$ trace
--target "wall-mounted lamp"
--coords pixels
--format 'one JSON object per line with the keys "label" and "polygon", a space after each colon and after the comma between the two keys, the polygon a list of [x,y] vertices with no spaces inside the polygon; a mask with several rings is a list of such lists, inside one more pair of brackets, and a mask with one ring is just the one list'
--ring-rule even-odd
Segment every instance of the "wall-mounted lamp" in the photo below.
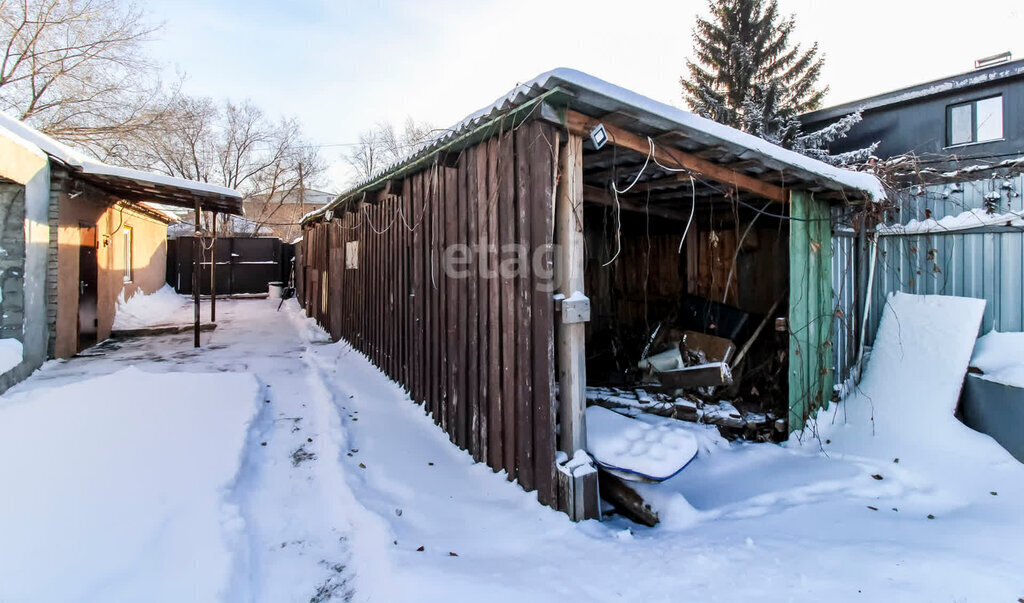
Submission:
{"label": "wall-mounted lamp", "polygon": [[608,136],[603,124],[599,124],[592,128],[589,133],[591,142],[597,150],[601,149],[608,140]]}

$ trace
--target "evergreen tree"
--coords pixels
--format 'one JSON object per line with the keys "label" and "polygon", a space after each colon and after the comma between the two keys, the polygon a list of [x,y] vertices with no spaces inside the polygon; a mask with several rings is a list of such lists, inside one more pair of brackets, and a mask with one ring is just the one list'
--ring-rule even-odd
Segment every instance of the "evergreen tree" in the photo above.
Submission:
{"label": "evergreen tree", "polygon": [[798,116],[819,107],[829,88],[817,86],[824,60],[816,43],[806,51],[789,41],[795,27],[795,19],[780,16],[776,0],[709,0],[710,19],[698,18],[693,33],[695,61],[686,60],[689,77],[681,78],[684,98],[695,113],[821,160],[833,163],[846,163],[867,158],[876,146],[836,156],[828,154],[827,145],[846,134],[853,125],[860,121],[860,113],[855,113],[824,129],[808,134],[802,134]]}
{"label": "evergreen tree", "polygon": [[710,18],[697,20],[693,33],[696,61],[686,60],[690,77],[681,79],[685,97],[694,112],[724,124],[747,131],[784,132],[789,121],[800,114],[818,108],[828,88],[816,88],[823,62],[816,44],[804,52],[799,44],[790,44],[790,37],[795,27],[794,18],[780,18],[777,0],[709,0]]}

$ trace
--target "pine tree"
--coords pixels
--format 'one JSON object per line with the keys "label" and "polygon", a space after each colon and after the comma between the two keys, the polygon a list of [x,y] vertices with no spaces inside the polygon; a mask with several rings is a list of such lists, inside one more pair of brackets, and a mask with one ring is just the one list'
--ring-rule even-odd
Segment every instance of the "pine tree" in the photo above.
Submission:
{"label": "pine tree", "polygon": [[710,18],[697,20],[693,33],[695,61],[686,60],[689,77],[681,78],[684,98],[695,113],[825,161],[840,163],[866,158],[875,147],[832,157],[825,149],[829,143],[845,135],[860,119],[859,112],[843,118],[839,123],[806,135],[801,132],[798,116],[819,107],[829,88],[817,86],[824,60],[816,43],[806,51],[789,41],[795,27],[795,19],[780,17],[776,0],[709,0]]}

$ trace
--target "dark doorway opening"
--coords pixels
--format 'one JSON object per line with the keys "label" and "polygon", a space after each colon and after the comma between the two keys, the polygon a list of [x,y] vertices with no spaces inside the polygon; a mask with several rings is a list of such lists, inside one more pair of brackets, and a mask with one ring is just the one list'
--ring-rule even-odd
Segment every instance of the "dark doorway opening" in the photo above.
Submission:
{"label": "dark doorway opening", "polygon": [[97,230],[95,225],[80,222],[79,227],[80,236],[79,253],[79,286],[77,350],[81,351],[97,343],[98,333],[98,321],[97,317],[98,295]]}

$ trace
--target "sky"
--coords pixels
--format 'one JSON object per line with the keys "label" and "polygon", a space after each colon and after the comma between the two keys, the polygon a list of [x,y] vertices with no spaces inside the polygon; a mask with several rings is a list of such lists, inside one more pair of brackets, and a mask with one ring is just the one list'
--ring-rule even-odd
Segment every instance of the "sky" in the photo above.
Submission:
{"label": "sky", "polygon": [[[707,12],[704,0],[646,1],[466,0],[139,0],[150,20],[164,24],[149,46],[154,58],[165,66],[168,76],[184,73],[186,93],[216,98],[249,99],[273,115],[296,117],[303,123],[307,136],[322,147],[322,155],[332,167],[324,187],[336,192],[344,189],[351,176],[341,154],[367,129],[382,121],[401,123],[408,117],[445,128],[494,100],[519,83],[556,67],[573,67],[668,104],[685,107],[678,82],[692,47],[691,31],[695,16]],[[979,0],[971,4],[907,0],[779,0],[781,10],[796,17],[795,39],[808,46],[816,41],[827,58],[820,83],[829,85],[828,106],[970,70],[975,59],[1009,50],[1024,58],[1024,46],[1015,42],[1024,28],[1024,11],[1015,0]]]}

